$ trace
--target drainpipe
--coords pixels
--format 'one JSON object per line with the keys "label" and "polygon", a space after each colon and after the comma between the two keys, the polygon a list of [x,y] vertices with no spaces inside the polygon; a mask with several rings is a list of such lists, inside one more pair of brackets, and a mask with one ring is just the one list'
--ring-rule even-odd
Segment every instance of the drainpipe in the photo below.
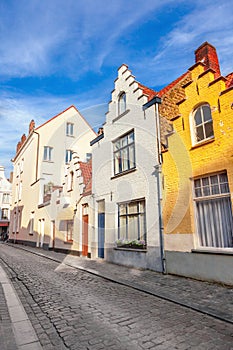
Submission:
{"label": "drainpipe", "polygon": [[[161,141],[161,135],[160,122],[159,115],[158,102],[157,104],[156,102],[155,107],[156,128],[157,138],[158,160],[158,165],[155,167],[157,171],[156,172],[157,179],[158,201],[159,221],[159,225],[160,247],[161,261],[162,267],[162,273],[165,274],[167,273],[166,268],[166,262],[164,246],[164,231],[162,213],[162,162]],[[160,102],[161,104],[161,99]]]}
{"label": "drainpipe", "polygon": [[161,102],[161,99],[157,96],[156,96],[151,100],[142,106],[144,111],[153,105],[155,105],[155,113],[156,135],[157,142],[158,158],[158,163],[155,167],[155,171],[157,184],[157,201],[158,205],[159,225],[160,250],[161,261],[162,271],[163,274],[166,274],[166,263],[164,247],[163,225],[162,212],[162,189],[161,191],[162,185],[161,187],[162,181],[162,162],[161,141],[160,125],[159,114],[158,106]]}
{"label": "drainpipe", "polygon": [[34,130],[33,129],[33,134],[34,132],[37,136],[37,146],[36,161],[36,167],[35,182],[34,182],[35,184],[38,180],[38,166],[39,154],[40,134]]}

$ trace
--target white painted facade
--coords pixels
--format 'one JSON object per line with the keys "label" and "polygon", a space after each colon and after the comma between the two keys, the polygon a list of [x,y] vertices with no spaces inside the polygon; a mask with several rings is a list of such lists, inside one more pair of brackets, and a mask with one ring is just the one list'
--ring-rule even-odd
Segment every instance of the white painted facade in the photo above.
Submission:
{"label": "white painted facade", "polygon": [[[93,168],[93,184],[92,188],[95,206],[95,240],[97,247],[100,243],[98,235],[98,204],[104,201],[105,213],[104,246],[104,258],[108,261],[116,263],[162,271],[161,256],[161,241],[159,217],[160,202],[158,190],[158,173],[156,169],[159,165],[158,149],[159,135],[156,126],[156,103],[146,109],[142,107],[149,101],[143,86],[136,81],[126,65],[122,65],[118,71],[118,77],[115,81],[115,85],[103,129],[104,134],[99,136],[92,142]],[[130,206],[132,202],[139,203],[139,207],[145,206],[145,231],[146,249],[130,249],[116,248],[116,240],[122,237],[123,224],[119,224],[120,217],[118,213],[119,205]],[[132,165],[132,159],[127,162],[129,169],[119,170],[119,161],[114,165],[114,159],[117,141],[121,139],[133,132],[134,138],[135,166]],[[130,227],[130,220],[133,219],[136,226],[136,217],[140,221],[140,215],[133,218],[129,215],[126,219],[128,223],[127,234],[133,238],[134,231]],[[135,231],[135,238],[143,238],[139,234]],[[129,153],[132,158],[132,152],[130,148]],[[119,102],[126,105],[120,106]]]}
{"label": "white painted facade", "polygon": [[50,243],[51,233],[51,228],[55,207],[51,207],[50,203],[51,197],[51,192],[62,186],[67,168],[66,159],[66,150],[77,152],[80,160],[86,160],[86,154],[91,152],[90,141],[96,134],[74,106],[71,106],[39,127],[29,130],[29,135],[20,141],[24,140],[14,159],[14,170],[12,192],[12,203],[13,203],[11,215],[10,239],[15,242],[19,241],[34,245],[48,247]]}
{"label": "white painted facade", "polygon": [[6,233],[7,234],[8,233],[10,218],[10,214],[11,194],[11,190],[12,186],[5,176],[4,167],[0,165],[0,237],[3,239]]}

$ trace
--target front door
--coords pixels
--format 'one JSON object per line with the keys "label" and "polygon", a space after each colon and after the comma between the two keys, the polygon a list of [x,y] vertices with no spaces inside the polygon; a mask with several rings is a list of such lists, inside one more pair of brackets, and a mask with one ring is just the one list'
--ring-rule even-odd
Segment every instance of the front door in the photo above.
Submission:
{"label": "front door", "polygon": [[105,233],[105,202],[104,200],[100,200],[98,203],[98,257],[100,258],[104,258],[104,251]]}
{"label": "front door", "polygon": [[82,256],[87,256],[88,254],[88,215],[83,215],[82,236]]}

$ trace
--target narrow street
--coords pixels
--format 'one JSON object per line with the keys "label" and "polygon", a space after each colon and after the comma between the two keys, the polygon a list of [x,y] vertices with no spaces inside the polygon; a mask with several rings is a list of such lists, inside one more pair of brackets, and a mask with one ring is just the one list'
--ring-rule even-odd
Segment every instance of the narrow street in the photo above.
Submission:
{"label": "narrow street", "polygon": [[[228,350],[233,349],[233,324],[215,318],[143,292],[108,280],[85,271],[52,260],[6,244],[0,244],[0,264],[7,274],[20,299],[38,337],[42,348],[46,350],[78,349],[95,350],[102,349],[117,350],[154,349],[158,350],[167,349],[215,349]],[[181,278],[180,283],[186,280]]]}

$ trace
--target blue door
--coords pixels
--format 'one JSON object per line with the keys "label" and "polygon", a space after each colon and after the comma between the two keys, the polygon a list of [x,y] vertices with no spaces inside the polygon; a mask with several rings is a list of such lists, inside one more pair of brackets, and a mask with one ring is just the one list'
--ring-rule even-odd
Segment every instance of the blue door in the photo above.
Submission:
{"label": "blue door", "polygon": [[103,213],[98,213],[98,257],[100,258],[104,258],[104,251],[105,233],[105,213],[101,212]]}

